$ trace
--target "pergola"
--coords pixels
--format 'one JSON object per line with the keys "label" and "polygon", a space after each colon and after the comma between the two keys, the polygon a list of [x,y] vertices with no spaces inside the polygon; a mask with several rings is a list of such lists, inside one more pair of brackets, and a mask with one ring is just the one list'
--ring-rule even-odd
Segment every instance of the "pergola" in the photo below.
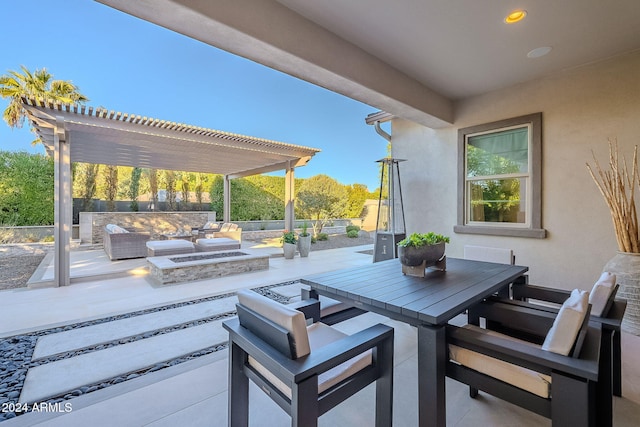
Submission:
{"label": "pergola", "polygon": [[230,222],[230,179],[281,170],[285,170],[285,228],[294,229],[294,168],[306,165],[318,149],[225,132],[97,108],[32,98],[22,98],[22,104],[33,127],[54,159],[55,171],[55,204],[54,227],[55,249],[55,281],[58,286],[70,284],[70,243],[72,223],[72,195],[71,162],[77,162],[220,174],[224,176],[223,217],[226,222]]}

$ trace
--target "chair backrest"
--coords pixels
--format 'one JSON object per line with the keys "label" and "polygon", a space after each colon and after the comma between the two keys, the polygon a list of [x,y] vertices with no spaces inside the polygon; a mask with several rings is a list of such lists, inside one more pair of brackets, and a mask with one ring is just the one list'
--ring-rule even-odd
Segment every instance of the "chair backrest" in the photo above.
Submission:
{"label": "chair backrest", "polygon": [[464,259],[505,264],[514,264],[514,260],[513,251],[510,249],[478,246],[468,245],[464,245]]}
{"label": "chair backrest", "polygon": [[306,321],[303,313],[299,311],[270,299],[252,291],[242,290],[238,292],[239,305],[237,305],[240,324],[285,355],[294,359],[310,354],[310,348],[306,325]]}
{"label": "chair backrest", "polygon": [[591,306],[588,304],[588,292],[586,291],[575,289],[561,307],[550,330],[545,338],[542,349],[567,356],[571,354],[573,357],[577,357],[580,353],[582,345],[588,324],[588,319]]}

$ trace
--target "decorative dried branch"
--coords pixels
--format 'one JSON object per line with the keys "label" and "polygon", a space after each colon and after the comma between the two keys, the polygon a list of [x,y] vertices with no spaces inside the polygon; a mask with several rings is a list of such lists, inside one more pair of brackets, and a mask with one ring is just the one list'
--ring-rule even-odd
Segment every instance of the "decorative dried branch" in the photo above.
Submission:
{"label": "decorative dried branch", "polygon": [[631,174],[624,156],[620,162],[616,140],[609,140],[609,170],[603,171],[593,152],[594,169],[587,162],[587,168],[590,174],[604,198],[610,210],[619,250],[625,252],[640,253],[640,238],[638,232],[638,221],[635,200],[636,183],[640,184],[640,177],[638,170],[637,145],[634,150]]}

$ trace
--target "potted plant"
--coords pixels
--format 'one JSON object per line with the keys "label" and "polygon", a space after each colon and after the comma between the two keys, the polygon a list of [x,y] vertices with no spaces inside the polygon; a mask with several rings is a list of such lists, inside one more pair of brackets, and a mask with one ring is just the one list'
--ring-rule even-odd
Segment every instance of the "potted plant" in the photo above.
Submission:
{"label": "potted plant", "polygon": [[295,256],[297,237],[295,233],[296,232],[285,230],[281,239],[283,246],[283,250],[285,259],[291,259]]}
{"label": "potted plant", "polygon": [[301,232],[298,236],[298,248],[301,257],[306,257],[309,255],[311,243],[311,235],[308,231],[308,225],[306,221],[303,224]]}
{"label": "potted plant", "polygon": [[[431,232],[426,233],[413,233],[398,243],[398,256],[403,266],[412,267],[417,267],[422,265],[429,266],[443,259],[445,251],[445,243],[449,243],[449,237]],[[404,274],[408,272],[403,269]]]}

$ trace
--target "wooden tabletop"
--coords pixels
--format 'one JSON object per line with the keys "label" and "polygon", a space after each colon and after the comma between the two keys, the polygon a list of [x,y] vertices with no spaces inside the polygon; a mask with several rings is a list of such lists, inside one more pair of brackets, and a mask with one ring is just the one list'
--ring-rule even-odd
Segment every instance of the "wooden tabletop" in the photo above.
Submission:
{"label": "wooden tabletop", "polygon": [[300,280],[323,295],[354,304],[360,308],[379,313],[412,324],[442,325],[463,311],[471,305],[496,292],[528,271],[528,267],[474,261],[452,258],[447,258],[447,271],[429,270],[424,278],[404,275],[401,271],[401,265],[398,259],[387,260],[369,265],[323,273],[306,277]]}

